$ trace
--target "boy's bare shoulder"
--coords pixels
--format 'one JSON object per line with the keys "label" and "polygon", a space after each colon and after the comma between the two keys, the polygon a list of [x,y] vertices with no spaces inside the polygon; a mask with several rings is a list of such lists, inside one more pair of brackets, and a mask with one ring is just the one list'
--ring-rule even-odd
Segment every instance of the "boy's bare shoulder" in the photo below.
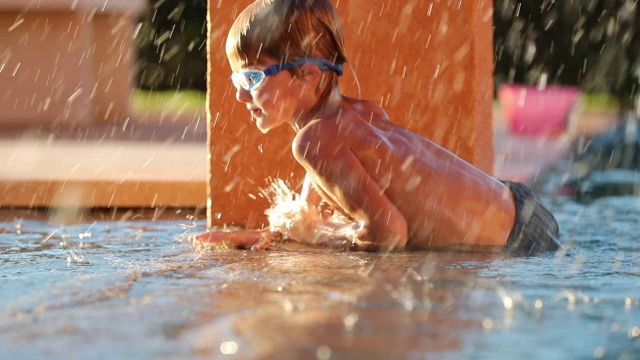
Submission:
{"label": "boy's bare shoulder", "polygon": [[[341,102],[340,109],[332,116],[326,118],[313,120],[297,133],[292,144],[292,149],[298,158],[319,155],[322,151],[326,151],[334,154],[345,145],[352,147],[360,143],[366,143],[374,134],[378,126],[386,127],[389,122],[389,118],[387,114],[379,105],[372,101],[345,97]],[[308,152],[311,148],[316,149],[312,152]]]}
{"label": "boy's bare shoulder", "polygon": [[293,141],[294,149],[297,147],[305,147],[316,144],[329,144],[342,134],[341,128],[343,127],[343,123],[353,116],[348,113],[346,113],[339,118],[331,118],[314,120],[309,123],[297,133]]}
{"label": "boy's bare shoulder", "polygon": [[330,118],[314,120],[308,124],[296,134],[292,144],[292,150],[297,159],[313,157],[323,157],[323,154],[336,154],[342,147],[351,145],[357,142],[370,131],[369,126],[362,118],[356,110],[346,108],[339,115]]}
{"label": "boy's bare shoulder", "polygon": [[347,102],[353,110],[357,112],[363,119],[368,120],[372,119],[390,121],[388,115],[380,105],[372,101],[364,99],[358,99],[348,98]]}

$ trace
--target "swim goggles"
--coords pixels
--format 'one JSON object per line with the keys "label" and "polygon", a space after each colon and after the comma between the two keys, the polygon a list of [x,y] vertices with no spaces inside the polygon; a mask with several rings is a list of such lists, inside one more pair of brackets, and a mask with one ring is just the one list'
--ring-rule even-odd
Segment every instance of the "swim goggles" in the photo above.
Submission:
{"label": "swim goggles", "polygon": [[270,66],[262,70],[251,69],[247,69],[232,73],[231,79],[234,86],[238,89],[242,88],[248,91],[254,90],[260,86],[266,77],[277,74],[282,71],[290,69],[308,63],[318,66],[321,71],[335,71],[339,76],[343,74],[343,64],[335,64],[323,58],[301,58],[289,63],[278,64]]}

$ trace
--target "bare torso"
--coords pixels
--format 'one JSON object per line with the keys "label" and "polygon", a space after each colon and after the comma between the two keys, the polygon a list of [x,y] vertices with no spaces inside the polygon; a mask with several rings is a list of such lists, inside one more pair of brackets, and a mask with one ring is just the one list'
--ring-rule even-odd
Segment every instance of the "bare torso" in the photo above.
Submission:
{"label": "bare torso", "polygon": [[[310,122],[294,139],[294,153],[299,162],[306,168],[309,180],[322,199],[355,220],[361,220],[371,224],[371,232],[399,231],[406,226],[406,245],[410,247],[462,247],[479,245],[500,247],[505,243],[514,221],[513,199],[503,184],[430,140],[392,123],[381,108],[371,102],[344,98],[335,116]],[[392,231],[386,228],[387,223],[396,228]]]}

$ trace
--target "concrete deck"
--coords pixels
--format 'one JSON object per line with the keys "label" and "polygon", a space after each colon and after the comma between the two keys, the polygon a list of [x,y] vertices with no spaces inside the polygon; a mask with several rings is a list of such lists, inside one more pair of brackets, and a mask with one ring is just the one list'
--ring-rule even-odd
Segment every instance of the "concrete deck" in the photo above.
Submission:
{"label": "concrete deck", "polygon": [[57,206],[92,207],[206,207],[207,154],[206,145],[206,117],[203,111],[188,115],[170,116],[159,114],[138,114],[135,119],[122,125],[104,125],[87,128],[66,126],[4,129],[0,130],[0,207],[44,207],[50,204]]}
{"label": "concrete deck", "polygon": [[[206,119],[204,110],[187,115],[139,114],[125,125],[111,126],[4,129],[0,130],[0,207],[46,207],[48,203],[57,206],[114,208],[145,207],[205,207],[208,159],[206,143]],[[495,154],[494,174],[500,178],[528,182],[533,180],[540,171],[552,166],[565,156],[574,136],[567,134],[553,138],[518,137],[509,134],[498,109],[494,109]],[[609,125],[604,117],[581,116],[577,133],[593,132]]]}

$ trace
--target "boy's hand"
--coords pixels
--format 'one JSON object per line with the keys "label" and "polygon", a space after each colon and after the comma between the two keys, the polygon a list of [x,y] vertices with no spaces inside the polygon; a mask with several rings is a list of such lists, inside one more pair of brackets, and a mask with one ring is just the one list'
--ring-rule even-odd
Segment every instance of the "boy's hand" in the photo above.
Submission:
{"label": "boy's hand", "polygon": [[280,237],[279,233],[266,230],[241,230],[235,231],[217,230],[213,230],[199,234],[194,234],[189,237],[189,242],[198,247],[208,247],[225,246],[233,248],[248,249],[259,251],[267,249],[275,239]]}

